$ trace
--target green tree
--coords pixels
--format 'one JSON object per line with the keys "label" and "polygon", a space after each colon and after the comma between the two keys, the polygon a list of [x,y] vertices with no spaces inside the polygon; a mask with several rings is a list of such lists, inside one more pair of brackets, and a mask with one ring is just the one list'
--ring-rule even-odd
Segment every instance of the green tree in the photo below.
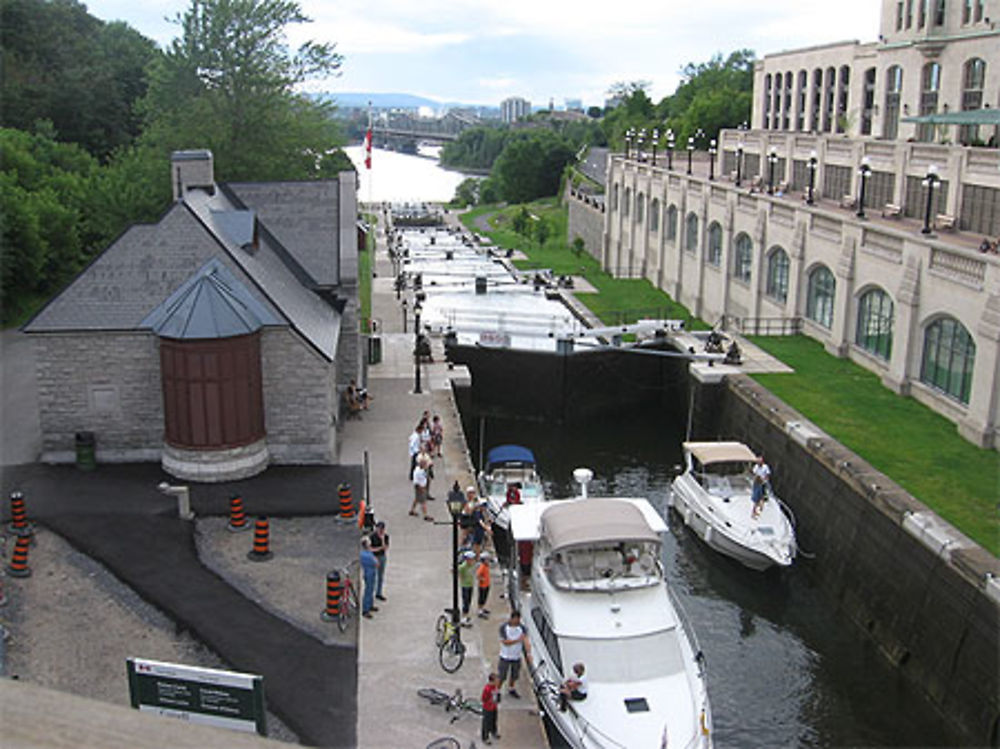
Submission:
{"label": "green tree", "polygon": [[531,216],[526,207],[522,206],[519,211],[515,213],[511,221],[511,225],[514,231],[518,234],[526,237],[529,235],[531,220]]}
{"label": "green tree", "polygon": [[656,106],[656,116],[677,134],[677,143],[686,143],[688,137],[700,129],[706,134],[706,139],[716,138],[720,129],[738,127],[743,121],[749,121],[752,99],[754,52],[744,49],[733,52],[727,57],[717,54],[705,63],[688,63],[682,70],[682,81],[672,96],[666,97]]}
{"label": "green tree", "polygon": [[309,22],[294,0],[192,0],[189,9],[175,19],[183,32],[151,70],[149,91],[143,102],[147,141],[164,153],[177,148],[206,147],[213,151],[218,177],[228,180],[271,180],[319,176],[322,155],[339,143],[338,129],[331,117],[331,104],[296,93],[295,86],[314,77],[336,75],[343,60],[331,44],[305,43],[291,54],[285,40],[287,26]]}
{"label": "green tree", "polygon": [[582,255],[585,250],[585,242],[581,236],[575,236],[571,245],[571,248],[574,255],[578,257]]}
{"label": "green tree", "polygon": [[519,134],[508,143],[494,165],[491,175],[498,183],[502,197],[511,203],[523,203],[539,197],[555,195],[558,191],[563,170],[574,158],[574,151],[565,140],[548,130],[535,130]]}
{"label": "green tree", "polygon": [[540,218],[535,224],[534,231],[535,237],[539,244],[539,247],[543,247],[551,235],[551,227],[547,220]]}

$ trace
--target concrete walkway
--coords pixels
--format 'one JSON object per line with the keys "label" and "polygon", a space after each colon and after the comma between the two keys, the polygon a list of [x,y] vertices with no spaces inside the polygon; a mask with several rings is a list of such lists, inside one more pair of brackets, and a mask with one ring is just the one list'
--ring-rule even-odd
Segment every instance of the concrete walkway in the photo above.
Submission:
{"label": "concrete walkway", "polygon": [[[495,667],[499,643],[497,630],[508,607],[498,596],[500,571],[495,568],[490,620],[475,619],[473,627],[462,632],[468,649],[463,667],[455,674],[446,674],[438,664],[433,630],[438,615],[451,604],[451,527],[444,500],[453,481],[464,487],[475,481],[451,388],[451,380],[469,378],[464,368],[448,369],[437,341],[434,345],[434,363],[423,366],[420,393],[414,393],[413,332],[402,333],[402,310],[394,295],[391,263],[384,247],[384,220],[380,217],[372,315],[379,322],[383,360],[369,368],[367,385],[375,400],[360,421],[348,421],[343,434],[340,459],[344,463],[361,463],[367,450],[371,471],[371,496],[377,517],[386,522],[390,538],[384,602],[376,602],[380,610],[360,628],[358,663],[358,746],[364,749],[392,747],[422,747],[438,737],[452,735],[466,746],[474,739],[479,743],[479,718],[468,714],[452,724],[442,708],[431,706],[417,695],[418,688],[435,687],[451,693],[460,687],[465,695],[478,698],[489,671]],[[435,521],[434,525],[408,515],[412,496],[406,440],[425,409],[442,416],[445,438],[442,457],[435,460],[431,494],[438,499],[428,504]],[[546,747],[537,709],[526,678],[522,677],[522,700],[504,699],[500,712],[500,745],[510,747]]]}

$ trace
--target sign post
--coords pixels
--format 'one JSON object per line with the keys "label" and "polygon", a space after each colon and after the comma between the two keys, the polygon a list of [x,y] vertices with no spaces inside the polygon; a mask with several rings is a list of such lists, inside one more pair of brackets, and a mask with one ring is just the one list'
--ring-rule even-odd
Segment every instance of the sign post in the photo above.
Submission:
{"label": "sign post", "polygon": [[266,713],[264,703],[263,678],[257,675],[188,666],[136,658],[127,658],[127,666],[131,704],[136,709],[179,718],[191,722],[266,735]]}

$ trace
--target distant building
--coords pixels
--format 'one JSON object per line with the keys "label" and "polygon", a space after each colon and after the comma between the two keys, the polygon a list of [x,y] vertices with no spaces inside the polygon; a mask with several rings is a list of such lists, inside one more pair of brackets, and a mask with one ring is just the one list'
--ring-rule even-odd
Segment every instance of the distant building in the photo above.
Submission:
{"label": "distant building", "polygon": [[518,97],[510,97],[502,101],[500,105],[501,115],[501,120],[505,123],[514,123],[525,118],[531,114],[531,104],[528,100]]}
{"label": "distant building", "polygon": [[565,101],[565,107],[567,111],[584,111],[582,99],[571,99],[567,98]]}

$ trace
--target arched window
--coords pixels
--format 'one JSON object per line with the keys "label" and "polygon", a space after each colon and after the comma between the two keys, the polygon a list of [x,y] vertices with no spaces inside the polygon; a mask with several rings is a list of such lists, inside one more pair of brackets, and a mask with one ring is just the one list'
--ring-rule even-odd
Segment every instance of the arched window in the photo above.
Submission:
{"label": "arched window", "polygon": [[805,130],[805,126],[807,106],[808,72],[804,69],[799,71],[798,77],[796,119],[796,130],[801,131]]}
{"label": "arched window", "polygon": [[848,123],[847,118],[849,99],[850,67],[846,65],[840,67],[838,80],[836,114],[836,132],[841,133],[846,131]]}
{"label": "arched window", "polygon": [[631,188],[626,187],[624,192],[623,209],[623,213],[626,218],[630,215],[631,203],[632,198],[631,195]]}
{"label": "arched window", "polygon": [[812,103],[810,121],[810,130],[817,133],[821,127],[821,112],[823,81],[823,71],[819,68],[815,68],[813,72],[812,93]]}
{"label": "arched window", "polygon": [[751,280],[752,260],[753,244],[751,238],[745,233],[741,233],[735,238],[734,245],[734,259],[733,276],[737,279],[747,283]]}
{"label": "arched window", "polygon": [[892,300],[882,289],[875,288],[864,293],[859,300],[855,344],[885,361],[891,357],[894,308]]}
{"label": "arched window", "polygon": [[619,208],[619,193],[620,187],[617,183],[613,185],[612,202],[612,210],[616,212]]}
{"label": "arched window", "polygon": [[824,104],[822,128],[822,132],[831,132],[834,125],[834,114],[836,95],[836,71],[834,67],[828,67],[825,74],[824,91]]}
{"label": "arched window", "polygon": [[887,139],[896,139],[898,135],[901,93],[903,78],[903,71],[901,65],[893,65],[886,70],[886,89],[884,105],[883,137]]}
{"label": "arched window", "polygon": [[787,300],[789,272],[789,258],[786,252],[779,245],[771,248],[768,256],[767,269],[766,295],[783,303]]}
{"label": "arched window", "polygon": [[941,391],[961,403],[968,404],[971,388],[975,357],[975,344],[967,329],[958,321],[951,317],[942,317],[933,321],[925,330],[920,378],[922,382]]}
{"label": "arched window", "polygon": [[766,74],[764,80],[763,110],[764,116],[763,129],[769,129],[771,120],[770,115],[771,101],[772,79],[771,74]]}
{"label": "arched window", "polygon": [[667,239],[673,240],[676,239],[678,216],[678,211],[675,205],[671,204],[667,209],[666,222]]}
{"label": "arched window", "polygon": [[644,194],[640,192],[636,197],[636,222],[642,224],[644,217]]}
{"label": "arched window", "polygon": [[[920,116],[937,113],[937,109],[941,75],[941,65],[936,62],[929,62],[923,66],[921,80]],[[928,123],[920,123],[917,130],[917,139],[926,142],[932,141],[934,137],[936,126]]]}
{"label": "arched window", "polygon": [[[982,104],[986,70],[986,62],[980,58],[972,58],[964,64],[963,87],[961,106],[963,111],[980,109]],[[979,142],[979,127],[974,125],[965,125],[960,128],[959,139],[962,144],[969,145]]]}
{"label": "arched window", "polygon": [[876,68],[872,67],[866,70],[864,76],[864,85],[860,133],[861,131],[861,135],[872,135],[872,117],[875,103]]}
{"label": "arched window", "polygon": [[790,126],[790,120],[792,105],[792,91],[793,75],[790,71],[785,73],[785,81],[783,111],[783,116],[782,129],[788,130]]}
{"label": "arched window", "polygon": [[708,243],[707,262],[712,265],[717,266],[721,264],[723,232],[719,222],[712,222],[709,227],[708,232]]}
{"label": "arched window", "polygon": [[686,225],[685,248],[688,252],[696,253],[698,248],[698,216],[693,211],[686,216]]}
{"label": "arched window", "polygon": [[657,232],[659,228],[660,214],[660,203],[658,198],[654,198],[651,203],[649,217],[649,229],[653,232]]}
{"label": "arched window", "polygon": [[810,272],[808,280],[808,289],[806,315],[809,319],[826,328],[832,328],[835,291],[835,280],[833,274],[824,265],[819,265]]}

